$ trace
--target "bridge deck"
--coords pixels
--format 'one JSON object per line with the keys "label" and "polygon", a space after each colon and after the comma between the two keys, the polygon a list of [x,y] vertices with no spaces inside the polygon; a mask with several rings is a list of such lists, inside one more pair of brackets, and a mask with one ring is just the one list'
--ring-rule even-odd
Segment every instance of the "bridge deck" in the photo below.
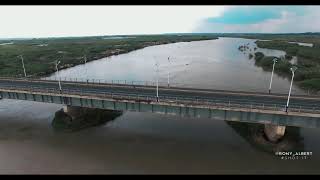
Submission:
{"label": "bridge deck", "polygon": [[[156,101],[154,86],[121,85],[119,84],[92,84],[73,82],[62,82],[62,87],[63,91],[60,93],[57,81],[34,80],[35,81],[11,79],[0,79],[0,91],[3,98],[40,101],[58,103],[77,106],[98,107],[121,110],[126,110],[143,111],[143,105],[147,107],[146,111],[170,113],[170,111],[183,115],[183,110],[187,111],[192,110],[195,117],[200,115],[199,111],[203,111],[203,116],[210,117],[221,117],[225,118],[232,112],[268,114],[262,121],[260,117],[259,123],[263,122],[274,121],[275,117],[268,115],[282,116],[290,116],[298,118],[300,123],[296,123],[293,119],[289,124],[293,125],[297,124],[301,125],[304,118],[314,118],[311,123],[313,127],[320,122],[320,98],[317,96],[292,96],[288,113],[283,111],[286,104],[287,96],[283,94],[249,93],[247,92],[225,91],[200,89],[159,87],[159,98],[160,102]],[[214,116],[214,110],[218,110],[229,113],[224,115]],[[243,113],[236,118],[242,118]],[[258,122],[256,119],[250,121]],[[287,123],[288,124],[287,120],[281,120]],[[185,112],[185,114],[190,114],[190,112]],[[235,119],[230,116],[230,120]],[[109,104],[109,106],[103,103]]]}
{"label": "bridge deck", "polygon": [[[286,104],[287,98],[287,94],[277,94],[257,93],[247,92],[227,91],[203,89],[179,88],[175,88],[159,87],[159,96],[160,100],[168,99],[177,101],[181,100],[190,101],[197,103],[210,104],[208,103],[234,104],[243,105],[243,107],[262,108],[273,108],[282,111]],[[63,93],[77,93],[90,94],[94,96],[109,94],[134,97],[138,98],[147,98],[155,100],[156,90],[154,86],[146,86],[111,84],[88,84],[81,82],[62,82],[62,89]],[[58,81],[49,81],[39,80],[33,81],[0,79],[0,88],[22,89],[50,91],[55,91],[59,92]],[[319,113],[320,109],[320,96],[298,96],[292,95],[290,99],[290,111],[302,111]]]}

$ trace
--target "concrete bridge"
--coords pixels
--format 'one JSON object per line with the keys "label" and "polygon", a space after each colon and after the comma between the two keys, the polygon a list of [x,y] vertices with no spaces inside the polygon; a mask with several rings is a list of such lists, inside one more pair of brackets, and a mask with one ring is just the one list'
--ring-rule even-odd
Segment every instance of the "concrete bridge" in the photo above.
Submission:
{"label": "concrete bridge", "polygon": [[129,111],[148,112],[177,115],[188,117],[201,117],[222,120],[258,123],[265,124],[265,130],[266,134],[270,140],[275,141],[283,136],[285,131],[285,126],[292,126],[314,128],[320,127],[320,96],[303,96],[291,95],[288,113],[284,111],[287,99],[287,94],[273,94],[253,92],[232,91],[201,89],[159,86],[159,101],[157,101],[156,94],[156,87],[151,85],[141,85],[132,84],[76,82],[61,81],[62,91],[59,90],[58,81],[53,80],[33,79],[0,78],[0,92],[1,98],[34,101],[49,103],[63,104],[65,112],[69,113],[73,112],[74,107],[87,107],[114,110]]}

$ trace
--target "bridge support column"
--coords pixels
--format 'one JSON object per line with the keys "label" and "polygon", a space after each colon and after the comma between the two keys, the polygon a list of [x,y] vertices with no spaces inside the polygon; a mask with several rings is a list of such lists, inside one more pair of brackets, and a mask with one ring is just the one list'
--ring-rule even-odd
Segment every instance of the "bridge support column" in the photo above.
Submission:
{"label": "bridge support column", "polygon": [[77,107],[73,106],[64,105],[63,108],[64,113],[68,114],[73,120],[80,116],[81,114],[81,107]]}
{"label": "bridge support column", "polygon": [[84,128],[96,126],[113,120],[121,115],[122,115],[122,111],[118,111],[99,109],[82,107],[68,106],[63,106],[63,109],[61,109],[55,113],[55,116],[52,122],[52,125],[55,130],[71,131],[83,129]]}
{"label": "bridge support column", "polygon": [[285,130],[286,126],[281,126],[269,124],[265,124],[264,127],[264,132],[267,137],[269,141],[274,142],[276,142],[284,136],[285,132]]}

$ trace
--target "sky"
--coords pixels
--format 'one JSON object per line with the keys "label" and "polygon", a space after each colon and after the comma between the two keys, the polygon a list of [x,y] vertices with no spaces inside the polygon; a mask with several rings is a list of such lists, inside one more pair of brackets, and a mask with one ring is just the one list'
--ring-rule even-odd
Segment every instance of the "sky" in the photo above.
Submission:
{"label": "sky", "polygon": [[140,34],[186,33],[288,33],[311,32],[320,32],[320,6],[0,6],[0,38],[60,37],[67,36],[88,36],[111,35]]}

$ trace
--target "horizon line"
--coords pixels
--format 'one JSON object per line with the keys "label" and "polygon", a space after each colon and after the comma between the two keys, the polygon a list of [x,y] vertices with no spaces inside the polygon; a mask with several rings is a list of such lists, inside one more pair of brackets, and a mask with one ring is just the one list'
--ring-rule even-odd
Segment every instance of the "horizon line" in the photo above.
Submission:
{"label": "horizon line", "polygon": [[77,38],[94,37],[98,37],[117,36],[143,36],[162,35],[168,35],[173,34],[171,35],[186,34],[315,34],[320,33],[320,32],[304,32],[278,33],[261,33],[249,32],[251,33],[245,32],[205,32],[183,33],[179,33],[175,32],[177,33],[157,33],[151,34],[153,33],[147,34],[123,34],[105,35],[86,35],[80,36],[82,35],[76,36],[52,36],[34,37],[0,37],[0,40],[9,40],[28,39],[41,39],[60,38]]}

